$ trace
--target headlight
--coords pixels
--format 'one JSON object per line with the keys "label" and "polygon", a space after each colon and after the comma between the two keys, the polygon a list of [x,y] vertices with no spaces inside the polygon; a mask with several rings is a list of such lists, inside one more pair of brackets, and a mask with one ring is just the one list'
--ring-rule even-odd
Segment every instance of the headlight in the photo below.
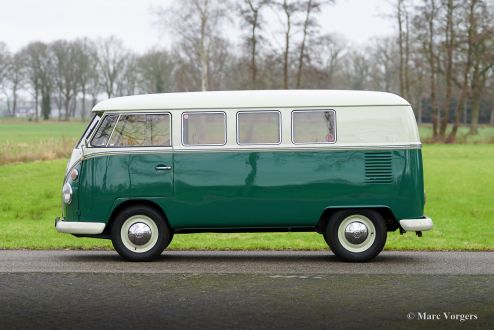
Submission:
{"label": "headlight", "polygon": [[72,181],[76,181],[78,177],[79,174],[78,170],[74,168],[75,169],[72,169],[70,173],[70,178],[71,176]]}
{"label": "headlight", "polygon": [[64,203],[69,204],[71,203],[72,197],[72,189],[69,183],[65,183],[62,190],[62,195]]}

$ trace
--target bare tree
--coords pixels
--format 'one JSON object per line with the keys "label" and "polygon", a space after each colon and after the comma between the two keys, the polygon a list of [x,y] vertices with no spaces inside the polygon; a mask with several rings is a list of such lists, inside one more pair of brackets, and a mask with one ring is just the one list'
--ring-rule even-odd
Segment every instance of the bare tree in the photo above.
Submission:
{"label": "bare tree", "polygon": [[441,118],[439,130],[439,140],[444,140],[449,120],[449,111],[451,106],[453,83],[453,68],[456,46],[455,15],[455,10],[457,9],[457,5],[454,0],[443,0],[446,11],[446,22],[444,30],[445,32],[444,39],[445,61],[445,86],[446,84],[445,101],[441,113]]}
{"label": "bare tree", "polygon": [[146,93],[158,93],[171,91],[173,87],[173,78],[174,64],[171,55],[165,50],[160,50],[152,49],[137,59],[137,71],[139,75],[139,85],[142,91]]}
{"label": "bare tree", "polygon": [[480,110],[480,104],[486,84],[489,71],[494,67],[494,28],[492,24],[494,17],[488,9],[487,1],[477,0],[470,0],[470,7],[473,12],[472,17],[472,22],[471,27],[473,31],[472,56],[472,66],[471,97],[471,101],[472,107],[469,134],[478,134],[478,126]]}
{"label": "bare tree", "polygon": [[51,111],[51,95],[53,84],[53,65],[48,46],[44,43],[40,42],[32,42],[25,47],[21,51],[23,62],[26,69],[26,74],[28,82],[34,95],[35,111],[35,120],[38,120],[39,116],[39,98],[41,95],[41,112],[44,119],[48,119]]}
{"label": "bare tree", "polygon": [[[396,84],[396,73],[401,70],[401,58],[398,64],[396,60],[399,51],[396,47],[396,44],[393,38],[379,38],[374,40],[374,44],[369,49],[371,69],[370,73],[372,78],[372,89],[382,90],[388,92],[398,92],[395,88]],[[401,72],[397,75],[401,78]],[[400,94],[401,92],[401,84],[400,86]]]}
{"label": "bare tree", "polygon": [[409,21],[409,13],[408,0],[397,0],[394,4],[395,8],[395,17],[397,21],[398,31],[399,60],[399,83],[400,89],[399,93],[406,98],[409,98],[409,83],[410,85],[409,76],[409,61],[410,51],[409,32],[410,28]]}
{"label": "bare tree", "polygon": [[132,95],[136,93],[138,80],[137,71],[137,62],[136,55],[129,53],[129,54],[126,60],[125,67],[123,71],[121,78],[117,83],[117,92],[118,96],[123,96]]}
{"label": "bare tree", "polygon": [[[318,27],[318,20],[313,16],[319,14],[324,4],[325,5],[334,3],[334,0],[306,0],[301,6],[305,12],[302,27],[302,37],[301,42],[299,47],[298,62],[296,77],[296,88],[300,88],[302,80],[302,72],[305,60],[307,43],[310,36],[315,33],[315,28]],[[288,20],[291,16],[287,16]]]}
{"label": "bare tree", "polygon": [[11,55],[7,48],[6,44],[2,42],[0,42],[0,90],[6,91],[7,89],[7,79],[11,64]]}
{"label": "bare tree", "polygon": [[[97,63],[97,52],[95,43],[91,41],[86,38],[82,39],[79,39],[74,42],[74,45],[76,53],[77,73],[79,90],[81,94],[81,118],[85,120],[86,112],[87,112],[86,105],[86,100],[90,84],[91,76],[96,69]],[[77,97],[77,92],[75,94]]]}
{"label": "bare tree", "polygon": [[271,3],[271,0],[243,0],[241,5],[239,7],[239,11],[242,19],[249,28],[250,32],[248,37],[246,38],[248,46],[250,50],[250,60],[251,82],[252,88],[257,89],[257,64],[256,59],[258,55],[258,46],[260,38],[259,34],[259,30],[261,30],[263,21],[262,18],[262,9]]}
{"label": "bare tree", "polygon": [[158,10],[157,14],[159,19],[159,24],[167,30],[171,28],[179,46],[180,58],[192,60],[186,66],[190,68],[193,68],[199,72],[202,92],[208,90],[209,79],[210,57],[215,40],[221,39],[220,27],[228,20],[227,11],[229,3],[216,0],[191,0],[183,2],[175,1],[171,7]]}
{"label": "bare tree", "polygon": [[436,24],[439,12],[439,5],[437,0],[422,0],[422,4],[418,9],[418,14],[415,18],[414,22],[416,26],[416,30],[420,31],[417,37],[420,39],[423,52],[429,67],[428,66],[430,89],[430,100],[432,111],[433,138],[437,140],[438,134],[439,112],[438,108],[437,91],[437,83],[438,69],[436,49],[437,49],[437,28]]}
{"label": "bare tree", "polygon": [[117,84],[124,74],[126,65],[129,58],[130,53],[121,40],[113,36],[105,39],[100,39],[97,43],[97,50],[98,68],[101,74],[101,83],[109,99],[117,93]]}
{"label": "bare tree", "polygon": [[8,102],[9,113],[13,116],[16,116],[18,104],[18,96],[19,92],[24,86],[24,68],[20,54],[16,52],[11,58],[9,69],[7,72],[6,83],[6,91]]}
{"label": "bare tree", "polygon": [[326,34],[322,36],[318,37],[311,48],[312,55],[311,55],[313,66],[320,67],[324,73],[324,78],[320,88],[335,88],[337,81],[337,75],[342,73],[342,69],[343,65],[345,52],[347,47],[344,40],[340,37]]}
{"label": "bare tree", "polygon": [[370,76],[371,64],[367,55],[365,55],[369,52],[365,51],[353,50],[347,58],[346,68],[346,72],[348,81],[348,87],[352,89],[359,90],[366,90],[368,82]]}
{"label": "bare tree", "polygon": [[[54,75],[56,87],[59,94],[60,101],[63,105],[65,114],[64,119],[68,120],[71,115],[71,106],[76,102],[75,98],[77,94],[77,87],[79,79],[78,57],[77,48],[75,43],[62,40],[58,40],[49,45],[53,56],[54,67],[56,74]],[[61,115],[61,109],[59,109],[60,113]]]}
{"label": "bare tree", "polygon": [[300,2],[297,0],[296,1],[290,0],[284,0],[280,2],[275,2],[274,5],[282,11],[284,16],[284,28],[283,37],[284,41],[283,52],[283,88],[288,90],[289,86],[289,76],[290,58],[291,46],[292,30],[294,23],[294,16],[299,12],[300,8]]}

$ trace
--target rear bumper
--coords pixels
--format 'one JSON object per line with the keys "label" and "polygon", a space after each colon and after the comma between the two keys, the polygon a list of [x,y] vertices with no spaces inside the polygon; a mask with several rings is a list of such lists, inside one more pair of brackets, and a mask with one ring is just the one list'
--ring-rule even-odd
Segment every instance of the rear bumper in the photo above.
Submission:
{"label": "rear bumper", "polygon": [[95,235],[103,233],[106,225],[105,223],[93,222],[70,222],[66,221],[62,218],[55,218],[55,227],[58,232],[72,234],[84,234]]}
{"label": "rear bumper", "polygon": [[406,231],[427,231],[432,229],[433,227],[433,223],[431,218],[425,217],[424,218],[414,219],[403,219],[399,221],[401,227]]}

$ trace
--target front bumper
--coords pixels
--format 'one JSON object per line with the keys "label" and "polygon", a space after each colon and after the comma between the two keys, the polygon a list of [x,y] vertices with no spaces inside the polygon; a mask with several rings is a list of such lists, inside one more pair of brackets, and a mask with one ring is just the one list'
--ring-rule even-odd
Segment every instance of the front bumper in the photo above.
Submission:
{"label": "front bumper", "polygon": [[424,218],[414,219],[403,219],[399,221],[401,227],[406,231],[427,231],[432,229],[433,227],[433,223],[431,218],[425,217]]}
{"label": "front bumper", "polygon": [[55,220],[55,227],[58,232],[72,234],[80,234],[97,235],[103,233],[106,225],[105,223],[93,222],[70,222],[66,221],[62,218],[57,217]]}

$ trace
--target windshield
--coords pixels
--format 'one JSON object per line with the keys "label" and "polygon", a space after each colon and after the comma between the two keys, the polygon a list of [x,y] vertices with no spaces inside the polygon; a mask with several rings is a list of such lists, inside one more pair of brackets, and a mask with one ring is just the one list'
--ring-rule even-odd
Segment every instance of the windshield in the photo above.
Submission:
{"label": "windshield", "polygon": [[96,115],[91,119],[90,123],[83,134],[81,138],[76,145],[76,148],[81,148],[81,147],[84,143],[84,142],[91,134],[101,118],[101,116],[100,115]]}

